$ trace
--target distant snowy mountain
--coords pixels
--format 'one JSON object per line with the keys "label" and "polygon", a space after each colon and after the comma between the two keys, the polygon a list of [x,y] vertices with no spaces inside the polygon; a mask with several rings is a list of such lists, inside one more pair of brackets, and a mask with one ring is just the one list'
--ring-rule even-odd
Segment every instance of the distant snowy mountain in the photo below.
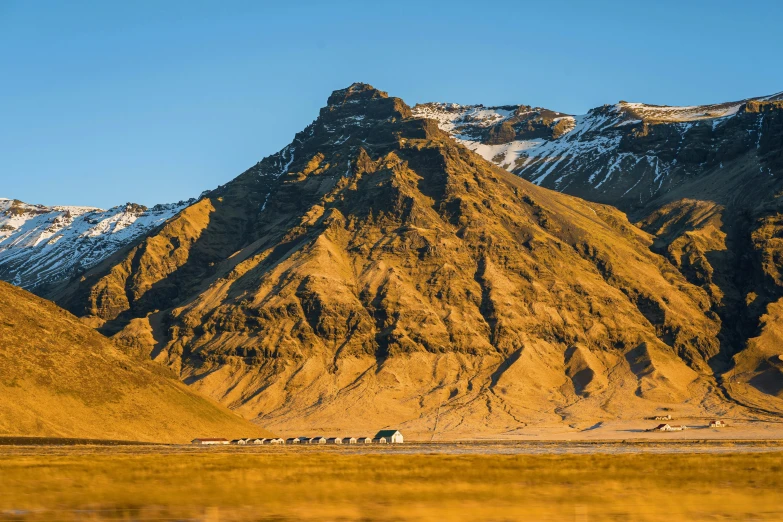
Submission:
{"label": "distant snowy mountain", "polygon": [[90,207],[29,205],[18,200],[0,198],[0,278],[21,287],[40,292],[83,272],[106,258],[129,243],[157,227],[190,204],[193,200],[174,204],[158,205],[150,208],[130,203],[105,210]]}
{"label": "distant snowy mountain", "polygon": [[767,176],[774,170],[765,153],[779,151],[779,143],[771,141],[776,135],[763,132],[771,118],[779,117],[779,111],[771,111],[783,97],[783,92],[775,95],[713,105],[675,107],[623,102],[596,108],[581,116],[571,116],[545,109],[522,106],[485,107],[481,105],[464,106],[445,103],[430,103],[414,106],[414,115],[436,120],[440,128],[485,158],[538,185],[603,203],[615,205],[626,211],[647,207],[650,202],[700,177],[731,167]]}

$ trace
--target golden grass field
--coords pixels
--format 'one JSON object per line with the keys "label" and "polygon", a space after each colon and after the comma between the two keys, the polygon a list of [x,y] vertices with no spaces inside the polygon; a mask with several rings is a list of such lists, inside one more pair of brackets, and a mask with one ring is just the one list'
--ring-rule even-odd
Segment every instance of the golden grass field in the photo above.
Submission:
{"label": "golden grass field", "polygon": [[762,453],[572,454],[550,455],[502,454],[491,449],[461,454],[428,451],[424,444],[411,452],[394,449],[362,452],[346,448],[280,447],[204,449],[183,447],[0,447],[0,520],[173,520],[248,521],[322,520],[361,521],[455,520],[510,521],[518,520],[621,521],[685,520],[694,521],[752,520],[759,521],[783,520],[783,450],[767,447]]}

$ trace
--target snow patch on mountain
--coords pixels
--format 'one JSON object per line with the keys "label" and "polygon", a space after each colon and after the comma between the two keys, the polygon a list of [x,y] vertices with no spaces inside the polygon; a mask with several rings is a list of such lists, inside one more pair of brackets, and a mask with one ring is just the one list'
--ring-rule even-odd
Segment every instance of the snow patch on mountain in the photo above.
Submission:
{"label": "snow patch on mountain", "polygon": [[91,207],[31,205],[17,200],[0,198],[0,277],[24,288],[31,289],[59,282],[90,268],[142,235],[159,226],[190,204],[193,200],[147,208],[136,204],[128,204],[105,210]]}

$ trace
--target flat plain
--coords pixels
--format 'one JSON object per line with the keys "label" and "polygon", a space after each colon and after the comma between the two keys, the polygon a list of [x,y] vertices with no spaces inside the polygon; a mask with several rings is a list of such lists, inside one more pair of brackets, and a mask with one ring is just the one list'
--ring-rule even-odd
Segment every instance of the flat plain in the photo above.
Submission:
{"label": "flat plain", "polygon": [[783,520],[783,442],[715,441],[662,441],[616,442],[510,442],[407,444],[395,446],[261,446],[257,447],[133,446],[0,446],[0,520],[28,521],[127,520],[278,521],[299,520],[368,521],[485,520],[494,521],[527,520],[624,521],[681,520]]}

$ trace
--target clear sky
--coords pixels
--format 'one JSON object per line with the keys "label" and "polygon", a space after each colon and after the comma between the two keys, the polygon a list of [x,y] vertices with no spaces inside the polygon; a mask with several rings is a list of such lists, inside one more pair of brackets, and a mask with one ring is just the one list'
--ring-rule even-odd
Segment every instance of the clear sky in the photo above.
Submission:
{"label": "clear sky", "polygon": [[0,0],[0,195],[33,203],[109,206],[131,201],[149,205],[185,199],[229,180],[265,156],[280,149],[315,118],[331,91],[360,80],[413,103],[429,101],[495,104],[525,103],[580,115],[592,107],[623,100],[662,104],[692,104],[734,100],[783,91],[783,1],[535,1],[358,2],[234,1],[58,1]]}

